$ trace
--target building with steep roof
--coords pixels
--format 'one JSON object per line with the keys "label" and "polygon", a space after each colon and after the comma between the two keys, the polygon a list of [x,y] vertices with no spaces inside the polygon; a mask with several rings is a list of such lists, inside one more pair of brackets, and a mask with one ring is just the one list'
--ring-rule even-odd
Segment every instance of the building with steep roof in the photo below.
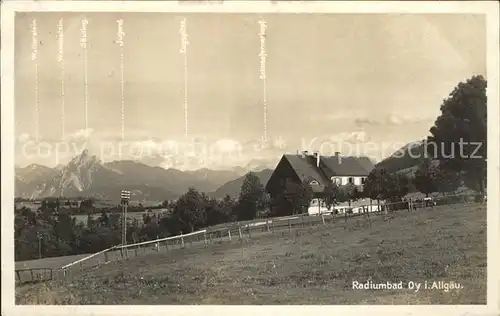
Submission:
{"label": "building with steep roof", "polygon": [[337,153],[333,156],[322,156],[317,153],[311,154],[305,151],[300,154],[287,154],[283,155],[267,183],[265,189],[273,197],[283,194],[289,181],[298,184],[306,181],[310,184],[314,194],[314,199],[311,203],[318,203],[327,185],[333,183],[340,185],[344,185],[351,183],[357,186],[359,191],[363,189],[363,185],[368,175],[375,166],[368,157],[344,157]]}

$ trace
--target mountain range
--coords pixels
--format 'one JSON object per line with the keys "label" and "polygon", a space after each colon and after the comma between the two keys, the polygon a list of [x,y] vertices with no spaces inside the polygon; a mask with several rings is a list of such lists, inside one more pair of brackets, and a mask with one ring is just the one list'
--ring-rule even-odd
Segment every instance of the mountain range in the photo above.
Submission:
{"label": "mountain range", "polygon": [[[217,198],[223,198],[226,194],[236,198],[239,194],[245,175],[249,172],[254,172],[265,186],[277,162],[263,159],[256,159],[251,161],[244,167],[235,167],[229,170],[214,170],[205,168],[192,171],[182,171],[172,168],[166,169],[162,167],[131,160],[123,160],[104,163],[84,150],[81,154],[75,157],[67,165],[59,165],[54,168],[34,164],[21,168],[16,166],[15,175],[15,191],[16,197],[29,198],[33,199],[57,196],[72,197],[85,196],[119,202],[120,190],[125,189],[131,191],[132,199],[136,201],[160,201],[174,199],[185,193],[191,187]],[[390,172],[400,172],[411,176],[424,157],[424,141],[418,141],[407,144],[389,157],[376,164],[374,168],[383,168]]]}
{"label": "mountain range", "polygon": [[[174,199],[183,194],[191,187],[213,196],[222,197],[228,194],[235,197],[239,192],[239,188],[233,187],[242,182],[245,175],[251,171],[259,173],[266,169],[270,176],[269,166],[274,162],[256,160],[244,167],[237,167],[230,170],[220,170],[202,169],[191,171],[181,171],[173,168],[167,169],[130,160],[115,161],[103,163],[85,149],[81,154],[75,157],[66,165],[60,165],[54,168],[50,168],[42,165],[32,164],[23,168],[17,167],[15,171],[15,191],[16,197],[28,198],[32,199],[55,196],[63,196],[67,197],[86,196],[114,201],[118,201],[122,189],[130,190],[134,200],[160,200]],[[263,180],[268,181],[264,175]]]}

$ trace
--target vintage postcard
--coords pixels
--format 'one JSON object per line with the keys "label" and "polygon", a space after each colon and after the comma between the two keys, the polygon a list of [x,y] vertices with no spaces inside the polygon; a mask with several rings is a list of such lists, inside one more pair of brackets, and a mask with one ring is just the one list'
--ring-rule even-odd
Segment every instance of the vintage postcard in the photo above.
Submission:
{"label": "vintage postcard", "polygon": [[135,313],[270,313],[272,304],[278,313],[363,313],[493,315],[499,314],[499,123],[498,2],[405,2],[125,1],[5,1],[2,6],[2,314]]}

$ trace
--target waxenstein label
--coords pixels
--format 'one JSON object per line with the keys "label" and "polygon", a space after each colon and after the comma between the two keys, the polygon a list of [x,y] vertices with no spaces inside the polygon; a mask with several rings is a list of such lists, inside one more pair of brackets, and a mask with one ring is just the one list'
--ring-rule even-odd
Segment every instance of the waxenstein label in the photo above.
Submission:
{"label": "waxenstein label", "polygon": [[401,281],[397,282],[382,282],[364,281],[366,282],[352,281],[352,289],[357,290],[392,290],[405,289],[417,292],[421,290],[440,290],[445,292],[449,292],[451,290],[458,290],[463,289],[463,285],[457,282],[451,281],[431,281],[419,282],[411,281],[405,282]]}

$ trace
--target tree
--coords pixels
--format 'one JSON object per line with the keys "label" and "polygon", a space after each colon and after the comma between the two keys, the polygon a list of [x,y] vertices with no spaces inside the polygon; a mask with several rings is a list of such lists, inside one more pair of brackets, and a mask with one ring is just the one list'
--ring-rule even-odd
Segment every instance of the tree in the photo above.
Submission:
{"label": "tree", "polygon": [[248,220],[256,218],[256,214],[263,212],[266,206],[265,200],[266,201],[264,188],[259,179],[253,172],[249,172],[245,177],[242,184],[241,191],[239,196],[237,210],[237,214],[238,220]]}
{"label": "tree", "polygon": [[341,192],[339,195],[340,199],[341,197],[341,202],[348,202],[349,208],[351,207],[351,202],[356,201],[359,195],[357,187],[353,184],[349,183],[345,185],[340,187]]}
{"label": "tree", "polygon": [[368,197],[373,200],[377,200],[378,202],[386,196],[387,196],[387,192],[385,187],[386,183],[386,178],[385,180],[386,173],[384,169],[375,168],[368,175],[364,185],[364,194]]}
{"label": "tree", "polygon": [[289,180],[286,184],[285,193],[286,200],[288,200],[291,206],[292,210],[292,214],[299,214],[308,212],[308,208],[313,197],[313,191],[308,181],[304,180],[302,183],[298,184]]}
{"label": "tree", "polygon": [[436,181],[437,187],[439,192],[442,192],[446,194],[456,191],[459,186],[461,185],[461,181],[460,174],[456,172],[442,168],[438,168],[436,175]]}
{"label": "tree", "polygon": [[410,181],[408,177],[402,174],[399,174],[388,174],[386,180],[387,185],[386,192],[386,199],[393,201],[400,201],[409,191]]}
{"label": "tree", "polygon": [[348,186],[341,186],[335,183],[330,183],[332,184],[327,184],[323,193],[323,199],[328,209],[330,209],[334,206],[342,202],[349,202],[349,207],[351,202],[349,201],[357,200],[360,195],[356,187]]}
{"label": "tree", "polygon": [[102,210],[101,215],[98,219],[102,226],[108,227],[110,223],[109,215],[104,210],[103,212]]}
{"label": "tree", "polygon": [[440,161],[440,167],[444,170],[459,172],[463,171],[473,184],[475,189],[484,195],[486,185],[487,125],[487,98],[486,94],[487,82],[482,75],[472,77],[464,82],[460,82],[443,102],[441,106],[441,113],[430,130],[431,135],[428,139],[429,144],[434,146],[434,154]]}
{"label": "tree", "polygon": [[189,232],[193,232],[195,228],[200,226],[205,223],[205,208],[204,201],[201,195],[197,190],[193,188],[189,188],[188,192],[179,198],[175,204],[173,214],[178,221],[184,225],[183,229],[189,230]]}
{"label": "tree", "polygon": [[262,199],[260,200],[258,205],[257,208],[258,211],[256,215],[259,218],[265,218],[269,217],[271,213],[271,209],[270,205],[271,201],[270,195],[268,193],[264,192]]}
{"label": "tree", "polygon": [[224,198],[220,203],[221,213],[223,213],[225,218],[226,218],[226,222],[230,222],[238,220],[237,219],[237,215],[235,214],[236,202],[229,194],[226,194]]}
{"label": "tree", "polygon": [[426,159],[419,165],[417,170],[413,181],[415,186],[418,191],[424,194],[428,197],[432,193],[438,191],[437,174],[437,168],[430,159]]}
{"label": "tree", "polygon": [[203,198],[205,202],[206,224],[207,226],[216,225],[220,223],[228,222],[231,218],[232,212],[234,206],[234,202],[230,196],[226,195],[224,199],[220,201],[214,198],[210,198],[203,193]]}
{"label": "tree", "polygon": [[[165,235],[161,228],[157,217],[156,214],[146,214],[144,215],[146,222],[145,220],[144,224],[140,230],[140,234],[139,235],[141,239],[146,240],[151,240],[155,239],[159,236]],[[132,235],[133,239],[134,235]]]}

